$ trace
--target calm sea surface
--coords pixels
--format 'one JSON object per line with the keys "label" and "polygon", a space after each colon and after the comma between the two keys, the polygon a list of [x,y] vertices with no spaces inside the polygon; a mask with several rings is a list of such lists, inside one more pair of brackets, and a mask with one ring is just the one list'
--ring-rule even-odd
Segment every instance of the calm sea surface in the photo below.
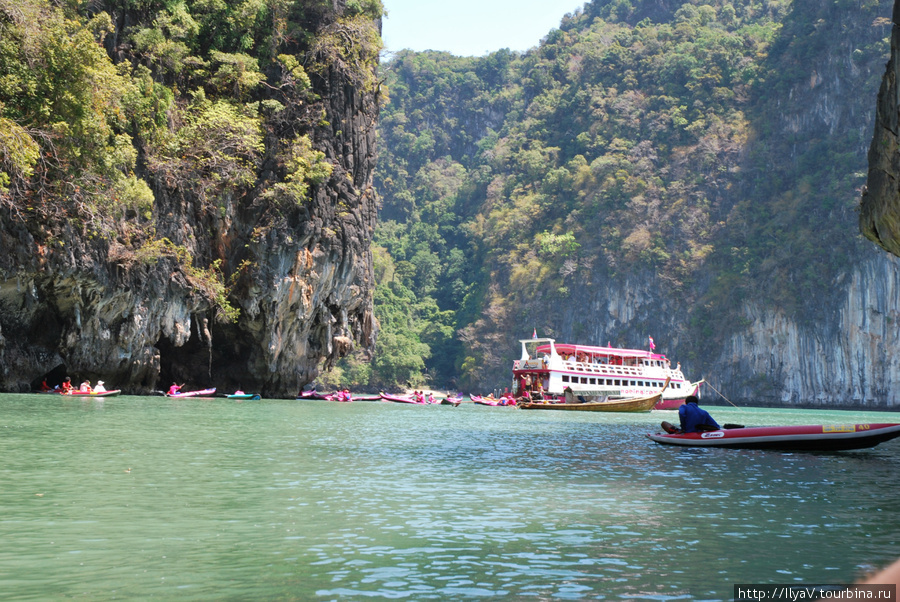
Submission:
{"label": "calm sea surface", "polygon": [[[844,584],[900,555],[900,439],[863,451],[824,453],[681,449],[655,444],[643,436],[676,413],[624,414],[537,412],[478,406],[412,406],[374,402],[192,400],[126,396],[93,401],[33,395],[0,395],[0,600],[111,599],[247,600],[254,599],[337,600],[393,599],[728,600],[735,583]],[[900,413],[709,408],[718,421],[753,425],[900,422]]]}

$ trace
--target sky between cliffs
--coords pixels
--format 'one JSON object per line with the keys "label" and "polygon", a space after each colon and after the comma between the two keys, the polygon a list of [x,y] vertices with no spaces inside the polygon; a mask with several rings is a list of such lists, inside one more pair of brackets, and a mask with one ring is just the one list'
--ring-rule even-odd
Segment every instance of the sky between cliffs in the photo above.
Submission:
{"label": "sky between cliffs", "polygon": [[417,51],[432,50],[446,51],[458,56],[481,56],[506,47],[514,51],[524,51],[536,46],[553,29],[558,27],[564,15],[582,7],[584,0],[382,0],[388,15],[384,18],[382,35],[387,53],[408,49]]}

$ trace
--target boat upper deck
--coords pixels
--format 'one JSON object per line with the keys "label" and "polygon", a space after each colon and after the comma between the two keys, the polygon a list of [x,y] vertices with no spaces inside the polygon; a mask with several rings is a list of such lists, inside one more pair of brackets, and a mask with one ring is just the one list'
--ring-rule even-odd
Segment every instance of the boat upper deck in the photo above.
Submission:
{"label": "boat upper deck", "polygon": [[[513,362],[513,371],[530,370],[545,370],[583,375],[597,375],[618,377],[651,378],[663,378],[670,377],[674,381],[681,381],[685,378],[679,367],[672,369],[665,355],[653,353],[647,350],[643,350],[564,344],[557,344],[551,339],[522,339],[523,357]],[[525,350],[528,343],[536,344],[535,354],[531,357]]]}

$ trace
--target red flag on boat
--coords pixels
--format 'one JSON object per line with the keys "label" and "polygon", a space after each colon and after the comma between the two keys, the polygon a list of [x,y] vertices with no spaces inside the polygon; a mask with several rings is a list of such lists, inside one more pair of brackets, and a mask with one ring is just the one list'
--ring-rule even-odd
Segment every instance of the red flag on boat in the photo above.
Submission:
{"label": "red flag on boat", "polygon": [[647,338],[649,338],[649,346],[651,351],[654,350],[655,350],[655,345],[652,336]]}
{"label": "red flag on boat", "polygon": [[533,336],[532,337],[533,339],[537,339],[538,338],[537,336],[536,327],[533,332]]}

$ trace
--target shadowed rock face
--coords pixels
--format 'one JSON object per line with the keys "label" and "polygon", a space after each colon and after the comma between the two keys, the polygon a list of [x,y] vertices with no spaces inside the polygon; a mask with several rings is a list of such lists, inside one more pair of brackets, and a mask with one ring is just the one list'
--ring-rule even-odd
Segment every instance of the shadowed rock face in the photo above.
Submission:
{"label": "shadowed rock face", "polygon": [[895,3],[892,19],[893,23],[891,39],[891,58],[887,65],[878,96],[874,134],[868,155],[869,168],[867,183],[861,198],[859,224],[862,234],[890,253],[900,256],[900,154],[898,112],[900,108],[900,98],[897,87],[900,82],[900,30],[897,25],[900,12],[900,4]]}
{"label": "shadowed rock face", "polygon": [[[250,189],[219,192],[214,202],[146,160],[138,166],[154,194],[152,230],[157,241],[164,238],[189,251],[194,266],[206,268],[219,260],[230,304],[241,311],[237,321],[224,321],[212,293],[177,260],[164,254],[148,262],[136,256],[133,232],[89,239],[73,214],[45,224],[30,218],[12,203],[0,205],[0,391],[27,391],[49,375],[50,385],[67,373],[74,381],[103,379],[108,387],[138,393],[167,388],[173,380],[193,388],[216,386],[223,392],[237,387],[275,397],[290,397],[317,376],[320,364],[332,362],[355,347],[372,348],[376,332],[372,306],[373,275],[370,243],[376,220],[376,201],[371,185],[374,164],[377,89],[365,91],[357,75],[336,64],[311,75],[314,95],[294,98],[280,90],[278,99],[286,108],[264,124],[266,148],[257,168],[257,183]],[[331,177],[310,189],[309,198],[302,202],[277,202],[259,192],[283,178],[283,161],[279,156],[279,143],[299,132],[309,136],[314,149],[322,152],[332,167]]]}

